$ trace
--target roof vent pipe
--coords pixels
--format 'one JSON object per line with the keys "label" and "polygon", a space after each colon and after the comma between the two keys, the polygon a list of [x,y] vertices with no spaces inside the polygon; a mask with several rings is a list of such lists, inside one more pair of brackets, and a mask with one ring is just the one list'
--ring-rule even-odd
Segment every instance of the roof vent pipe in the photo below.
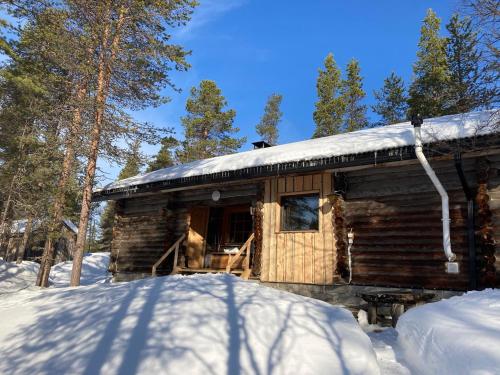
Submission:
{"label": "roof vent pipe", "polygon": [[[448,195],[446,191],[433,170],[423,152],[423,148],[421,134],[421,126],[423,123],[423,119],[419,114],[412,116],[411,123],[414,127],[415,143],[415,152],[418,159],[430,179],[441,196],[442,208],[443,245],[444,252],[449,262],[454,262],[457,256],[451,251],[450,229],[449,206],[449,202]],[[447,264],[447,272],[454,273],[458,273],[458,264]]]}

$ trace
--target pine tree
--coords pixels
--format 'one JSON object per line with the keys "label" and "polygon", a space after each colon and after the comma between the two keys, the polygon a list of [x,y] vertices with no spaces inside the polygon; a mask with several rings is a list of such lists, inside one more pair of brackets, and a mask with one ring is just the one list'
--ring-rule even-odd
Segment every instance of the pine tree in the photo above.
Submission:
{"label": "pine tree", "polygon": [[[100,236],[98,244],[100,251],[110,251],[112,238],[112,233],[116,211],[116,205],[114,201],[109,201],[102,213],[99,221],[100,227]],[[138,175],[141,171],[142,161],[139,150],[139,143],[134,143],[131,148],[129,155],[124,166],[118,176],[118,180],[124,179]]]}
{"label": "pine tree", "polygon": [[169,28],[185,24],[189,19],[196,2],[189,0],[156,1],[145,5],[143,1],[136,0],[124,2],[115,2],[108,0],[91,7],[85,2],[72,2],[70,9],[78,30],[88,30],[97,44],[95,49],[90,49],[87,55],[93,58],[94,69],[92,76],[96,90],[93,96],[93,121],[91,125],[78,235],[75,247],[70,286],[79,286],[85,241],[91,205],[91,201],[97,164],[108,113],[117,107],[112,104],[117,103],[123,108],[139,109],[152,105],[157,105],[165,101],[159,91],[164,87],[174,87],[167,73],[174,68],[178,70],[186,70],[189,66],[186,61],[187,52],[180,46],[170,44]]}
{"label": "pine tree", "polygon": [[350,132],[361,129],[367,126],[368,122],[366,116],[366,105],[361,103],[365,96],[365,93],[362,87],[362,78],[360,74],[359,62],[353,58],[348,64],[347,69],[347,75],[346,79],[343,83],[342,95],[344,99],[345,106],[344,131]]}
{"label": "pine tree", "polygon": [[480,49],[482,53],[481,59],[481,63],[487,71],[488,76],[491,78],[491,88],[495,89],[494,103],[498,103],[499,99],[499,87],[498,82],[500,74],[500,29],[499,25],[500,13],[500,0],[463,0],[464,10],[471,16],[475,30],[479,32]]}
{"label": "pine tree", "polygon": [[481,66],[481,54],[478,50],[478,39],[477,32],[473,31],[471,18],[460,19],[456,13],[446,26],[449,33],[447,41],[447,57],[450,74],[450,79],[447,91],[448,95],[447,111],[451,114],[456,113],[465,113],[483,106],[487,106],[491,100],[492,92],[487,86],[488,77],[486,76],[485,71]]}
{"label": "pine tree", "polygon": [[246,139],[233,136],[240,130],[233,126],[234,118],[236,114],[234,109],[223,110],[227,105],[226,100],[214,81],[208,80],[202,80],[198,88],[194,86],[191,90],[191,95],[186,104],[187,115],[181,119],[184,130],[185,139],[181,144],[181,148],[177,153],[177,157],[183,163],[233,153],[242,146]]}
{"label": "pine tree", "polygon": [[154,159],[149,164],[146,172],[150,172],[164,168],[174,165],[174,151],[173,153],[174,148],[178,146],[179,143],[177,139],[172,136],[166,136],[161,141],[161,147]]}
{"label": "pine tree", "polygon": [[333,135],[339,133],[342,123],[345,110],[345,104],[343,96],[341,94],[342,86],[341,73],[337,66],[332,54],[330,52],[324,60],[324,70],[319,69],[319,74],[316,86],[317,90],[318,100],[315,105],[315,109],[313,116],[316,126],[313,136],[315,138]]}
{"label": "pine tree", "polygon": [[385,79],[383,87],[379,90],[374,92],[374,96],[377,102],[371,109],[381,117],[381,121],[378,122],[377,125],[386,125],[398,123],[404,121],[406,117],[406,113],[408,108],[407,103],[407,98],[405,92],[405,87],[402,77],[397,76],[393,71],[390,76]]}
{"label": "pine tree", "polygon": [[264,110],[264,113],[259,123],[256,127],[257,133],[261,138],[263,140],[272,145],[276,145],[279,137],[279,132],[278,125],[281,119],[283,113],[281,112],[280,107],[282,100],[282,95],[274,93],[269,97]]}
{"label": "pine tree", "polygon": [[408,104],[412,113],[418,113],[424,117],[434,117],[446,114],[447,87],[450,79],[446,55],[446,39],[439,36],[440,24],[440,20],[433,11],[429,9],[421,27],[421,33],[419,43],[419,49],[417,53],[417,62],[413,65],[414,79],[409,90],[409,97]]}

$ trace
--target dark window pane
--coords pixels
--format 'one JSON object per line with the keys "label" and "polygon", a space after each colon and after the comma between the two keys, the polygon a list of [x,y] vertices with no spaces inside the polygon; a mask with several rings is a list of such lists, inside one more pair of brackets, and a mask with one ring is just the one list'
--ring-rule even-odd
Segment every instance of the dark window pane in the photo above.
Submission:
{"label": "dark window pane", "polygon": [[317,230],[319,229],[319,194],[309,194],[307,195],[299,195],[285,196],[281,197],[281,230],[286,231]]}
{"label": "dark window pane", "polygon": [[238,244],[243,243],[249,238],[252,231],[252,217],[249,212],[239,212],[230,214],[230,225],[229,242],[234,244]]}

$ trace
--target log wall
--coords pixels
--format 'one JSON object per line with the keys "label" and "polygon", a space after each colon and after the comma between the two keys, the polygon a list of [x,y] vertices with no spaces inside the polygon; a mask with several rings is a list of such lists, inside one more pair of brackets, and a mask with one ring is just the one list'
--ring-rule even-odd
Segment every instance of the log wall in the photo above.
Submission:
{"label": "log wall", "polygon": [[[151,275],[152,266],[179,237],[188,232],[191,218],[190,213],[192,207],[201,207],[236,204],[243,201],[251,203],[258,191],[258,183],[247,183],[243,185],[236,184],[187,190],[170,193],[160,193],[148,196],[129,198],[117,201],[117,205],[111,250],[110,271],[114,273],[117,280],[123,280]],[[187,267],[186,249],[185,242],[181,246],[178,262],[180,266]],[[158,270],[160,274],[169,271],[173,266],[172,259],[167,259]],[[218,202],[214,202],[211,198],[212,191],[218,189],[222,195]]]}
{"label": "log wall", "polygon": [[493,239],[494,250],[494,257],[491,261],[495,269],[495,276],[491,286],[500,287],[500,225],[500,155],[494,155],[487,158],[489,162],[487,192],[489,199],[489,207],[491,215],[491,231]]}
{"label": "log wall", "polygon": [[174,213],[168,208],[169,196],[165,194],[158,194],[153,196],[124,199],[117,202],[117,207],[113,230],[113,239],[111,245],[111,251],[110,270],[114,273],[124,273],[151,274],[151,267],[163,254],[166,249],[167,240],[171,237],[168,222],[176,219]]}
{"label": "log wall", "polygon": [[[353,283],[401,287],[420,287],[444,289],[466,289],[468,282],[467,210],[466,200],[452,159],[447,161],[430,162],[449,195],[450,201],[451,235],[452,250],[457,256],[460,267],[460,274],[445,274],[445,259],[442,242],[441,202],[440,197],[419,163],[402,166],[373,168],[347,173],[347,193],[345,199],[345,210],[347,230],[353,229],[355,238],[352,248]],[[463,159],[464,169],[468,181],[473,188],[476,183],[475,164],[473,159]]]}
{"label": "log wall", "polygon": [[[323,285],[332,284],[334,279],[335,247],[332,218],[332,208],[327,196],[332,190],[332,178],[330,173],[272,178],[265,181],[263,215],[263,234],[261,275],[260,280],[268,282],[308,283]],[[314,232],[281,232],[279,227],[280,201],[279,197],[281,193],[299,193],[307,191],[318,191],[320,195],[320,213],[319,230]]]}

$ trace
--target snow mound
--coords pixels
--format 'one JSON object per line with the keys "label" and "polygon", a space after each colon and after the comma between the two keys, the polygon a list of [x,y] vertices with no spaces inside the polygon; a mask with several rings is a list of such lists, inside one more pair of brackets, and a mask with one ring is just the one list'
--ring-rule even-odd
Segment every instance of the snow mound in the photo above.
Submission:
{"label": "snow mound", "polygon": [[500,290],[491,290],[469,292],[464,295],[411,309],[400,318],[396,328],[398,332],[398,340],[404,352],[406,360],[413,368],[415,373],[428,374],[500,374]]}
{"label": "snow mound", "polygon": [[[102,252],[98,252],[94,253],[88,253],[84,255],[82,266],[82,272],[80,281],[80,285],[89,285],[109,281],[110,277],[108,271],[110,257],[110,253]],[[65,287],[69,285],[73,263],[70,261],[66,261],[55,265],[51,268],[50,279],[51,284],[57,287]]]}
{"label": "snow mound", "polygon": [[29,261],[24,261],[20,264],[16,264],[15,262],[7,262],[0,259],[0,294],[14,293],[15,292],[35,285],[39,267],[37,263]]}
{"label": "snow mound", "polygon": [[173,276],[146,279],[128,283],[100,284],[78,288],[56,288],[30,293],[32,297],[24,300],[22,305],[14,303],[16,296],[10,294],[6,300],[0,300],[0,373],[18,374],[31,373],[60,374],[269,374],[379,374],[379,368],[369,339],[362,331],[349,311],[320,301],[276,290],[224,274],[218,275]]}

